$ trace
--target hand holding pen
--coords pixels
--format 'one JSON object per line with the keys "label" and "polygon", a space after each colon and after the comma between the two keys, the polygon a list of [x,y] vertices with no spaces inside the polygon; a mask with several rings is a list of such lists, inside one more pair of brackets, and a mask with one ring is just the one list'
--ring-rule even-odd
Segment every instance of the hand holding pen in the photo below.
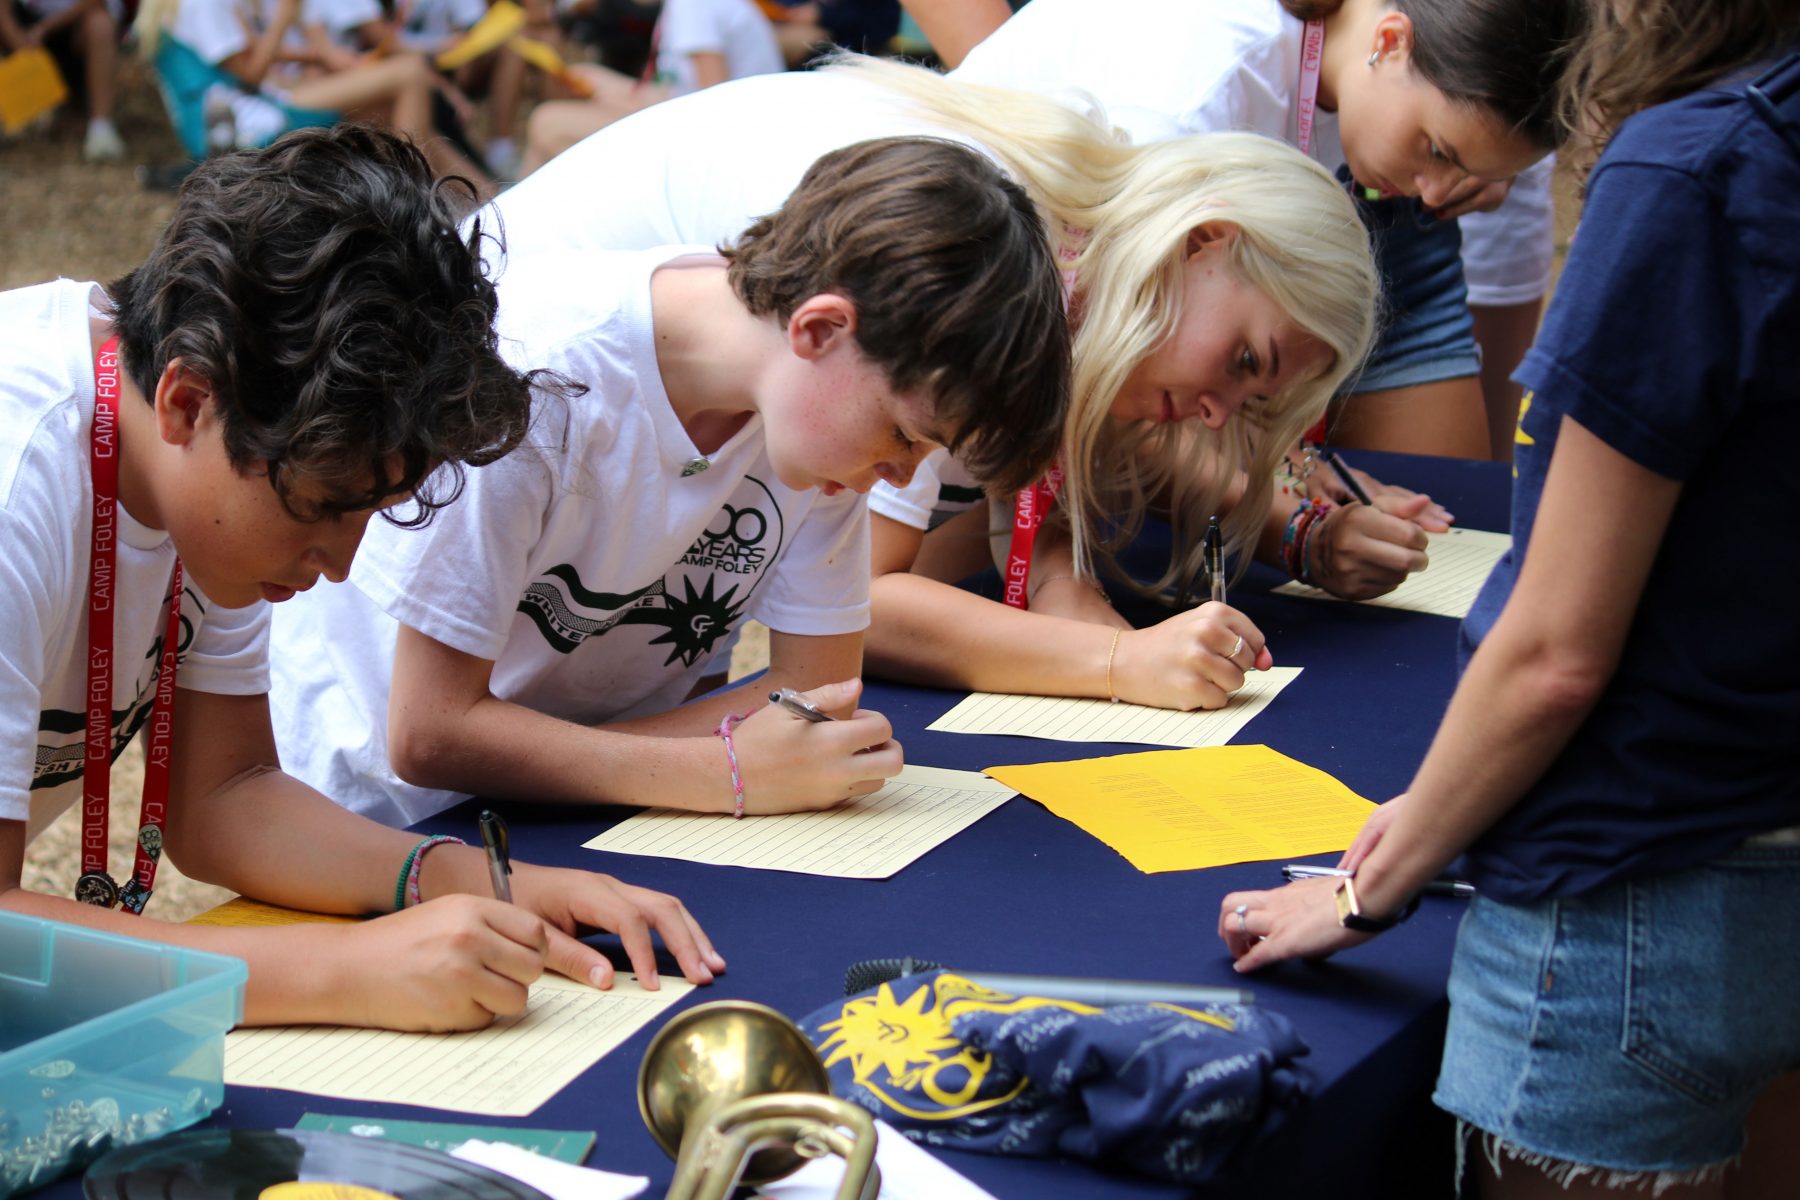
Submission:
{"label": "hand holding pen", "polygon": [[[1329,867],[1304,864],[1286,864],[1281,868],[1284,879],[1291,882],[1301,879],[1326,877],[1333,878],[1345,878],[1353,875],[1353,871],[1338,867]],[[1422,889],[1424,894],[1445,896],[1462,899],[1472,898],[1476,892],[1474,885],[1468,882],[1445,876],[1428,881]]]}
{"label": "hand holding pen", "polygon": [[[744,697],[770,701],[734,726],[732,741],[747,814],[758,815],[823,809],[877,790],[901,770],[905,758],[884,715],[855,707],[861,692],[860,680],[853,679],[801,691],[763,686]],[[712,747],[700,751],[700,766],[708,779],[723,775],[724,755]],[[728,777],[722,779],[720,804],[735,796]]]}

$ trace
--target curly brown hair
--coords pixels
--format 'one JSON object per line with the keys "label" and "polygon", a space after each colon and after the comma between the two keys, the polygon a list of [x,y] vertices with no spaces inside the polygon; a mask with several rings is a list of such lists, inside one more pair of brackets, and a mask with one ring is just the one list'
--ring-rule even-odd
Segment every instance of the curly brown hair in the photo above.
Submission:
{"label": "curly brown hair", "polygon": [[[305,519],[370,508],[411,493],[406,524],[421,524],[460,491],[462,466],[491,462],[518,444],[529,426],[533,383],[557,390],[563,382],[514,371],[498,354],[495,288],[481,268],[479,227],[465,239],[457,226],[468,203],[466,180],[435,180],[422,154],[408,140],[379,129],[342,125],[292,132],[264,150],[230,154],[207,161],[185,180],[173,215],[144,263],[108,288],[126,370],[147,400],[173,358],[210,383],[228,458],[240,472],[263,472],[290,512]],[[319,486],[327,499],[298,509],[291,490],[302,481]]]}
{"label": "curly brown hair", "polygon": [[1592,9],[1592,31],[1564,74],[1558,112],[1571,137],[1572,159],[1584,178],[1618,126],[1633,113],[1694,91],[1741,66],[1768,58],[1800,41],[1800,0],[1596,0]]}

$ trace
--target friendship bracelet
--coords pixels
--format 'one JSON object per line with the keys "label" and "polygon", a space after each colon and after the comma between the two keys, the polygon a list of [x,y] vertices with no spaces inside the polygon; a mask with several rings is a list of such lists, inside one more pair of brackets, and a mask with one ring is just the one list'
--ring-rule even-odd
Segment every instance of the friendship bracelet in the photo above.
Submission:
{"label": "friendship bracelet", "polygon": [[412,865],[420,850],[431,839],[427,838],[416,844],[405,857],[397,878],[394,899],[394,911],[399,912],[405,904],[407,882],[410,876]]}
{"label": "friendship bracelet", "polygon": [[1113,684],[1113,666],[1117,648],[1123,629],[1115,628],[1108,656],[1106,668],[1106,688],[1109,700],[1114,703],[1120,702],[1119,697],[1115,694]]}
{"label": "friendship bracelet", "polygon": [[1310,586],[1318,586],[1314,579],[1313,564],[1313,550],[1315,538],[1326,525],[1329,518],[1329,510],[1307,524],[1302,536],[1298,555],[1300,568],[1299,581]]}
{"label": "friendship bracelet", "polygon": [[1334,507],[1326,500],[1314,500],[1300,504],[1289,519],[1284,529],[1281,548],[1281,561],[1290,577],[1303,582],[1309,582],[1310,572],[1305,556],[1312,527]]}
{"label": "friendship bracelet", "polygon": [[745,817],[745,794],[738,760],[733,740],[733,732],[736,726],[745,719],[744,715],[736,713],[728,713],[723,718],[714,734],[723,740],[729,764],[734,797],[733,815],[736,819]]}
{"label": "friendship bracelet", "polygon": [[415,906],[421,903],[420,884],[420,874],[425,855],[434,847],[443,844],[466,845],[464,841],[457,837],[446,835],[439,835],[425,839],[419,844],[409,858],[409,867],[406,878],[406,906]]}

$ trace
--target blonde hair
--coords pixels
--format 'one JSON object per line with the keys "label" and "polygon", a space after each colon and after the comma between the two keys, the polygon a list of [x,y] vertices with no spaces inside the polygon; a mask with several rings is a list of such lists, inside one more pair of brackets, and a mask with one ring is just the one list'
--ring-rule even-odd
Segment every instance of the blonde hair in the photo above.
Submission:
{"label": "blonde hair", "polygon": [[139,53],[146,59],[154,59],[161,38],[175,19],[180,0],[141,0],[132,28]]}
{"label": "blonde hair", "polygon": [[[1107,125],[1097,104],[1084,113],[1039,96],[954,81],[919,67],[845,56],[828,68],[865,77],[916,102],[926,117],[977,140],[1009,168],[1044,211],[1073,275],[1074,381],[1063,441],[1064,503],[1079,571],[1109,564],[1140,527],[1151,494],[1171,497],[1175,552],[1156,590],[1191,577],[1199,556],[1199,531],[1235,485],[1235,471],[1248,472],[1248,488],[1224,523],[1228,542],[1243,563],[1267,513],[1276,465],[1360,365],[1375,332],[1379,289],[1367,231],[1343,187],[1323,168],[1280,141],[1250,134],[1198,134],[1135,148]],[[1188,236],[1203,225],[1232,229],[1228,260],[1243,281],[1266,294],[1294,323],[1329,347],[1332,360],[1320,378],[1291,386],[1255,409],[1240,411],[1219,434],[1189,421],[1153,427],[1112,421],[1110,410],[1131,371],[1170,338],[1181,315]]]}

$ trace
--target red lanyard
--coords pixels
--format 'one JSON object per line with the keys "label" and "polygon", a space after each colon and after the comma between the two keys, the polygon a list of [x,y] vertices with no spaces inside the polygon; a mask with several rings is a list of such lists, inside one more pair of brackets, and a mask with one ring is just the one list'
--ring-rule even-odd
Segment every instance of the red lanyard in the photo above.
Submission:
{"label": "red lanyard", "polygon": [[171,576],[168,617],[157,675],[156,695],[150,718],[137,853],[133,875],[121,889],[107,872],[111,761],[114,601],[117,591],[116,563],[119,432],[118,411],[120,378],[116,335],[102,345],[95,363],[96,398],[90,449],[93,498],[88,639],[87,717],[83,774],[82,873],[75,886],[75,899],[106,908],[118,903],[126,912],[141,913],[150,896],[162,847],[170,775],[173,704],[181,627],[182,567],[177,559]]}
{"label": "red lanyard", "polygon": [[1310,154],[1312,145],[1317,93],[1320,82],[1325,31],[1323,21],[1314,20],[1305,23],[1297,105],[1297,147],[1304,154]]}
{"label": "red lanyard", "polygon": [[1063,473],[1059,463],[1051,467],[1044,478],[1018,493],[1015,502],[1014,524],[1003,585],[1003,599],[1007,605],[1023,610],[1028,608],[1027,584],[1034,545],[1039,529],[1052,510],[1063,482]]}
{"label": "red lanyard", "polygon": [[[1320,80],[1325,29],[1322,21],[1314,20],[1305,23],[1297,105],[1297,145],[1302,154],[1311,154],[1317,95]],[[1328,416],[1322,416],[1303,436],[1304,441],[1322,444],[1326,437]]]}

